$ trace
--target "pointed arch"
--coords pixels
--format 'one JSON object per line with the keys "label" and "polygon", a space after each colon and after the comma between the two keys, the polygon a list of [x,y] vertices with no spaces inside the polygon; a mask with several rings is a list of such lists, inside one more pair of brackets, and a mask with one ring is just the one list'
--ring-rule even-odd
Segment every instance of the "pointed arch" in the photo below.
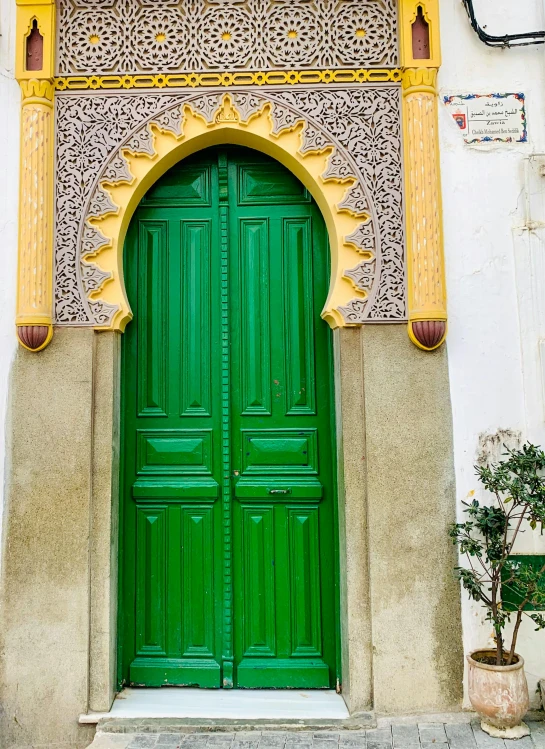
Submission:
{"label": "pointed arch", "polygon": [[124,290],[122,253],[125,235],[133,213],[146,191],[174,164],[195,152],[212,145],[229,144],[246,146],[263,152],[276,159],[296,175],[314,197],[323,215],[329,235],[331,258],[331,275],[329,293],[321,316],[334,328],[362,324],[377,288],[380,272],[380,255],[375,230],[376,218],[363,180],[349,155],[318,125],[285,103],[251,92],[201,94],[167,109],[147,122],[122,143],[102,170],[85,210],[80,235],[81,278],[91,312],[98,328],[123,331],[132,315]]}

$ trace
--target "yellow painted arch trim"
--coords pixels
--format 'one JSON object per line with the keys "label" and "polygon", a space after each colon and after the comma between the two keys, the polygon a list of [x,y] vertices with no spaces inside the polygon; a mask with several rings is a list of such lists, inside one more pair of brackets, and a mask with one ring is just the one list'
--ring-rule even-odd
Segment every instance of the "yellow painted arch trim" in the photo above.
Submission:
{"label": "yellow painted arch trim", "polygon": [[178,136],[152,122],[149,126],[153,134],[153,156],[141,153],[136,154],[121,148],[133,178],[130,182],[100,182],[101,188],[108,193],[117,210],[107,215],[87,218],[87,223],[97,228],[109,242],[95,253],[85,255],[84,261],[93,263],[112,276],[98,289],[89,295],[90,302],[99,300],[119,307],[108,326],[96,327],[100,330],[124,330],[132,315],[124,287],[123,272],[123,245],[131,219],[140,201],[150,187],[169,169],[182,159],[210,146],[228,144],[245,146],[262,152],[276,159],[291,171],[311,193],[322,212],[329,236],[331,257],[331,277],[329,294],[324,306],[322,316],[332,328],[347,326],[339,308],[355,298],[365,299],[367,293],[356,288],[352,281],[344,276],[344,271],[353,267],[363,260],[373,260],[374,254],[360,251],[344,239],[359,226],[371,218],[369,213],[353,214],[338,206],[356,180],[352,178],[341,180],[335,178],[323,180],[322,176],[334,147],[329,146],[321,151],[300,152],[302,131],[306,122],[302,119],[293,128],[282,130],[278,136],[272,134],[273,124],[270,114],[271,105],[267,102],[257,114],[242,122],[227,93],[212,123],[208,122],[191,108],[191,101],[185,105],[183,111],[182,133]]}

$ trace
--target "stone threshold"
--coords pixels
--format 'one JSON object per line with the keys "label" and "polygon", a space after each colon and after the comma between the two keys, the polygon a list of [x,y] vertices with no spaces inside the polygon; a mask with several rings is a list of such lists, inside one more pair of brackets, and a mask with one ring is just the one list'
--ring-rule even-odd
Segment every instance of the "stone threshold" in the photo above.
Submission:
{"label": "stone threshold", "polygon": [[326,720],[314,719],[219,719],[138,719],[134,718],[126,719],[100,719],[97,725],[97,733],[120,734],[142,734],[173,733],[186,734],[206,732],[211,733],[228,733],[273,731],[277,732],[324,731],[360,731],[376,727],[376,720],[374,714],[370,712],[358,714],[347,719],[330,719]]}
{"label": "stone threshold", "polygon": [[[242,726],[264,720],[273,725],[321,725],[342,726],[345,721],[352,719],[341,695],[332,690],[202,690],[191,688],[125,688],[116,697],[109,712],[91,712],[80,716],[79,722],[83,724],[95,724],[108,720],[156,720],[183,722],[191,721],[188,725],[210,725],[223,722],[227,725],[240,722]],[[364,713],[360,723],[368,727],[374,718],[369,713]]]}

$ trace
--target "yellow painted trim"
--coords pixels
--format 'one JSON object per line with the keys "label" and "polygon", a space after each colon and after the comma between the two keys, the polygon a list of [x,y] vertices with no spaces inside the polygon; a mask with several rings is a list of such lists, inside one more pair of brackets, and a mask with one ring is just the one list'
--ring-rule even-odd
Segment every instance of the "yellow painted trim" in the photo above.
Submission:
{"label": "yellow painted trim", "polygon": [[50,81],[25,81],[20,82],[23,94],[21,118],[21,143],[19,231],[18,278],[16,324],[21,325],[51,325],[53,316],[53,240],[54,206],[54,137],[53,88]]}
{"label": "yellow painted trim", "polygon": [[109,242],[91,255],[86,255],[84,260],[96,257],[101,270],[113,274],[100,289],[89,296],[91,301],[100,300],[119,307],[109,327],[100,329],[124,330],[132,315],[125,292],[123,277],[123,246],[126,233],[134,211],[147,190],[170,168],[182,159],[200,150],[214,145],[231,144],[246,146],[262,152],[276,159],[289,169],[310,191],[323,214],[329,235],[331,252],[331,285],[322,316],[332,328],[346,325],[338,308],[355,298],[365,299],[366,293],[356,289],[350,279],[344,277],[344,271],[353,267],[364,258],[373,259],[371,253],[360,253],[344,239],[371,216],[364,214],[355,216],[338,207],[355,180],[322,179],[333,147],[301,154],[300,149],[304,120],[274,136],[269,102],[246,122],[242,122],[229,94],[225,94],[222,104],[215,114],[213,122],[209,123],[192,108],[190,102],[184,106],[181,135],[177,136],[152,123],[154,156],[123,151],[133,179],[113,184],[106,181],[101,182],[101,188],[109,195],[117,211],[105,215],[88,218],[88,223],[99,229]]}
{"label": "yellow painted trim", "polygon": [[[413,67],[419,67],[440,68],[441,62],[439,0],[399,0],[399,28],[401,63],[404,68]],[[416,18],[419,5],[422,7],[424,17],[428,23],[430,39],[430,59],[414,59],[412,49],[412,26]]]}
{"label": "yellow painted trim", "polygon": [[403,96],[413,95],[422,92],[437,96],[437,69],[423,67],[421,68],[409,68],[404,70],[402,74],[402,82]]}
{"label": "yellow painted trim", "polygon": [[55,87],[57,91],[73,90],[71,91],[164,88],[232,87],[253,85],[264,86],[268,85],[378,83],[397,83],[401,81],[402,71],[398,68],[378,69],[303,70],[256,72],[237,72],[160,74],[118,75],[103,75],[60,77],[55,78]]}
{"label": "yellow painted trim", "polygon": [[420,320],[447,320],[445,269],[443,243],[442,212],[436,86],[437,70],[425,69],[405,70],[403,80],[403,120],[406,210],[406,234],[409,316],[409,335],[412,341],[421,348],[425,348],[415,340],[410,323]]}
{"label": "yellow painted trim", "polygon": [[[39,325],[49,327],[47,339],[39,350],[45,348],[51,340],[53,333],[53,239],[54,213],[54,94],[55,0],[17,0],[16,53],[16,76],[20,84],[22,94],[20,164],[19,239],[16,326]],[[43,38],[43,62],[41,70],[26,71],[26,49],[27,41],[34,19]]]}
{"label": "yellow painted trim", "polygon": [[[52,79],[54,75],[55,45],[55,0],[17,0],[16,32],[17,36],[16,53],[16,78],[20,81],[27,79]],[[43,38],[43,65],[41,70],[26,71],[26,41],[31,29],[34,18],[37,22],[38,28]]]}
{"label": "yellow painted trim", "polygon": [[[407,268],[409,320],[408,334],[412,342],[423,350],[432,350],[419,343],[412,330],[412,323],[421,320],[447,320],[445,270],[438,128],[437,73],[441,62],[439,0],[399,0],[399,29],[402,65],[404,166]],[[429,27],[430,39],[430,60],[414,59],[412,49],[412,27],[420,5]],[[444,338],[435,348],[443,344]]]}

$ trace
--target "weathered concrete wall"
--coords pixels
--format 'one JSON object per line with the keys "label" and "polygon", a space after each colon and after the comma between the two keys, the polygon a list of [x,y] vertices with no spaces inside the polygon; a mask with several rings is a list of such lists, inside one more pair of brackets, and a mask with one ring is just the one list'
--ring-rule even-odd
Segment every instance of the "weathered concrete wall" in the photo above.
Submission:
{"label": "weathered concrete wall", "polygon": [[93,364],[95,333],[90,329],[58,329],[50,346],[39,355],[19,349],[12,371],[8,431],[8,468],[4,530],[2,586],[0,600],[0,702],[0,747],[30,747],[53,744],[72,749],[87,746],[93,729],[78,726],[78,715],[87,710],[89,661],[89,553],[93,392]]}
{"label": "weathered concrete wall", "polygon": [[119,456],[120,334],[112,332],[95,333],[95,349],[93,395],[92,471],[91,475],[92,489],[90,515],[90,634],[89,675],[89,710],[97,712],[109,711],[115,695],[114,688],[116,681],[118,579],[119,501]]}
{"label": "weathered concrete wall", "polygon": [[[481,43],[471,29],[462,4],[456,0],[440,0],[443,64],[439,76],[440,94],[469,93],[522,92],[526,95],[529,144],[464,146],[460,131],[445,108],[440,104],[440,135],[449,322],[448,344],[458,508],[461,517],[462,500],[479,488],[473,467],[480,452],[481,435],[520,433],[520,437],[545,446],[545,294],[545,194],[542,168],[545,163],[545,71],[543,46],[494,50]],[[521,33],[545,28],[545,3],[541,0],[475,0],[475,6],[479,21],[489,34]],[[525,622],[519,649],[524,658],[532,698],[537,701],[536,681],[545,677],[545,635],[533,632],[532,622]],[[463,595],[464,646],[466,651],[491,643],[492,629],[484,620],[484,609]],[[521,551],[545,553],[545,537],[527,532]]]}
{"label": "weathered concrete wall", "polygon": [[[85,747],[94,728],[77,725],[81,712],[109,709],[114,681],[117,584],[117,414],[119,336],[82,329],[58,329],[51,345],[39,355],[19,350],[11,377],[9,464],[3,578],[0,600],[0,646],[5,656],[0,666],[1,748],[43,746]],[[341,431],[339,472],[344,496],[340,505],[344,694],[353,713],[374,705],[380,712],[444,709],[459,705],[461,674],[459,599],[452,575],[453,555],[445,530],[453,515],[451,422],[445,349],[431,355],[420,352],[408,340],[404,326],[377,326],[336,333],[338,422]]]}
{"label": "weathered concrete wall", "polygon": [[340,590],[342,665],[342,682],[343,696],[351,714],[369,710],[373,704],[372,661],[372,627],[369,580],[369,558],[365,461],[365,426],[361,329],[339,329],[335,334],[335,366],[337,434],[337,465],[339,484]]}
{"label": "weathered concrete wall", "polygon": [[383,325],[362,328],[365,406],[368,522],[373,651],[374,708],[386,713],[455,709],[461,706],[463,661],[459,590],[452,571],[457,559],[446,530],[455,517],[455,499],[451,414],[446,347],[434,353],[424,353],[411,344],[403,326]]}

